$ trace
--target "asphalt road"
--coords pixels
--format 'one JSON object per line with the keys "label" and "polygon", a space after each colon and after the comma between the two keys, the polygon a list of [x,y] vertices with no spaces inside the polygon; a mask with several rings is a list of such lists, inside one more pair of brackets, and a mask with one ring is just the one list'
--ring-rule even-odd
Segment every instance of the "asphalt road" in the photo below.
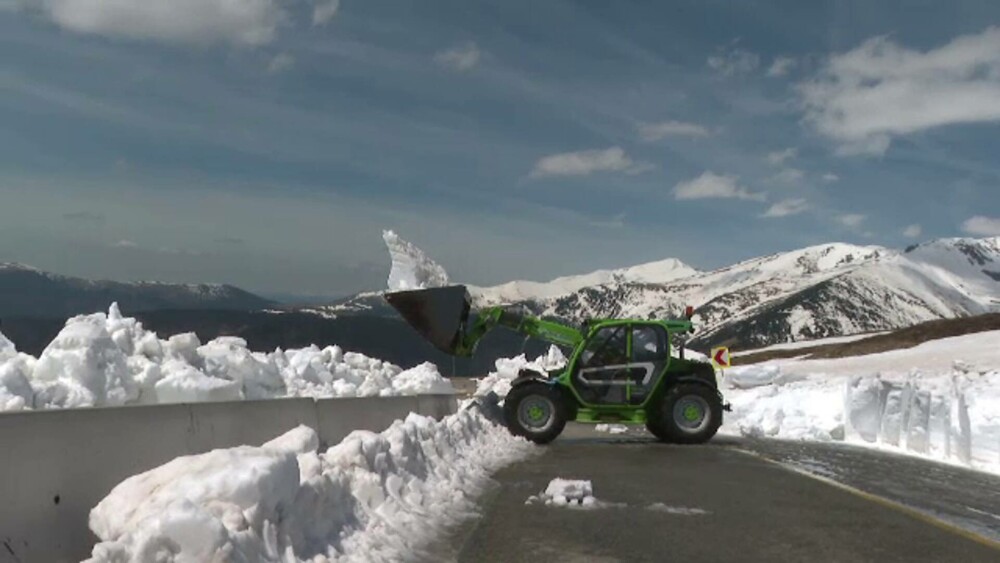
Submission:
{"label": "asphalt road", "polygon": [[[509,467],[495,475],[497,486],[482,499],[482,516],[471,521],[436,549],[434,559],[464,562],[495,561],[499,562],[734,561],[856,562],[923,561],[1000,561],[1000,527],[1000,478],[903,457],[845,448],[719,438],[707,445],[692,447],[659,444],[644,435],[608,436],[574,424],[562,437],[533,459]],[[541,492],[554,477],[590,479],[597,499],[614,505],[590,510],[524,504],[527,497]],[[806,475],[806,470],[873,494],[858,493]],[[697,509],[705,513],[670,513],[662,507]]]}

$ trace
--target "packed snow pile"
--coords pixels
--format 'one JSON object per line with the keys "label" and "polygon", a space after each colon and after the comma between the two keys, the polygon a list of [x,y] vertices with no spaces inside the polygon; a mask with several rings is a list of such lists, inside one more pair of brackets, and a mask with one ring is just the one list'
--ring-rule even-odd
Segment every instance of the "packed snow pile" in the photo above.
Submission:
{"label": "packed snow pile", "polygon": [[546,354],[530,361],[522,354],[514,358],[501,358],[495,361],[496,370],[490,373],[485,377],[478,381],[474,395],[478,397],[485,396],[492,392],[502,399],[509,393],[513,381],[517,378],[520,371],[525,369],[544,374],[551,370],[556,370],[565,367],[567,360],[560,348],[552,345]]}
{"label": "packed snow pile", "polygon": [[385,562],[418,559],[437,535],[472,514],[492,471],[532,455],[536,447],[489,421],[475,409],[468,409],[440,420],[413,414],[379,434],[358,430],[325,452],[317,452],[319,440],[314,430],[302,426],[260,447],[245,446],[182,457],[122,482],[90,512],[90,527],[101,540],[93,549],[91,562],[152,561],[228,561],[319,562],[334,561]]}
{"label": "packed snow pile", "polygon": [[752,436],[828,441],[838,441],[905,452],[1000,473],[1000,348],[1000,330],[928,342],[909,349],[832,360],[780,360],[726,370],[723,385],[725,399],[734,405],[721,431]]}
{"label": "packed snow pile", "polygon": [[390,254],[392,262],[389,277],[387,282],[389,291],[401,291],[423,289],[446,286],[450,283],[446,271],[416,246],[411,243],[400,238],[397,234],[390,230],[384,230],[383,238]]}
{"label": "packed snow pile", "polygon": [[405,371],[398,366],[332,346],[321,349],[316,347],[267,353],[251,352],[242,338],[219,337],[203,345],[194,333],[175,335],[164,341],[133,318],[123,317],[115,303],[108,312],[72,318],[38,358],[17,352],[12,344],[0,333],[0,411],[54,408],[297,397],[343,397],[409,395],[425,393],[453,393],[451,383],[441,376],[433,364],[426,363]]}

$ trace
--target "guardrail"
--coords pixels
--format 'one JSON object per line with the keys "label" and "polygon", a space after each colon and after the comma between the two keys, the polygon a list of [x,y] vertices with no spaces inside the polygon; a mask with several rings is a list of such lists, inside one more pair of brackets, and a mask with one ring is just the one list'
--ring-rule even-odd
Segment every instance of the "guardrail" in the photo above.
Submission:
{"label": "guardrail", "polygon": [[87,557],[97,539],[88,528],[89,511],[116,485],[130,476],[158,466],[177,457],[245,444],[259,445],[303,423],[317,431],[323,448],[337,443],[354,430],[381,431],[410,412],[441,418],[456,411],[457,403],[454,395],[424,395],[418,396],[332,399],[293,399],[73,409],[0,414],[0,561],[13,563],[77,561]]}

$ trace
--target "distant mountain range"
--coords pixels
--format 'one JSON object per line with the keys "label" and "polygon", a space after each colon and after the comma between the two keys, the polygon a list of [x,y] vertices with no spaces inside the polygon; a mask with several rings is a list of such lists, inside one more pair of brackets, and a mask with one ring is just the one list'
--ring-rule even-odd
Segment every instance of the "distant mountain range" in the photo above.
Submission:
{"label": "distant mountain range", "polygon": [[[630,317],[642,319],[677,317],[687,304],[695,306],[697,332],[690,345],[702,348],[717,344],[750,347],[793,341],[895,329],[930,320],[957,317],[1000,311],[1000,237],[939,239],[899,251],[882,247],[832,243],[756,258],[712,271],[699,271],[673,259],[622,269],[562,278],[546,283],[516,281],[489,288],[469,287],[477,307],[502,304],[521,308],[533,314],[577,324],[589,318]],[[316,311],[329,315],[393,315],[378,293],[365,293]]]}
{"label": "distant mountain range", "polygon": [[0,318],[15,317],[65,318],[69,316],[106,310],[111,302],[118,302],[124,311],[133,312],[169,309],[257,310],[273,306],[273,302],[233,286],[206,284],[173,284],[154,282],[130,282],[96,281],[45,272],[22,264],[0,263]]}
{"label": "distant mountain range", "polygon": [[[1000,312],[1000,237],[940,239],[898,250],[881,247],[832,243],[756,258],[711,271],[699,271],[673,258],[618,270],[605,270],[543,282],[515,281],[492,287],[468,287],[476,307],[503,305],[577,325],[592,317],[674,318],[688,305],[696,306],[696,332],[689,345],[701,351],[718,343],[746,349],[786,342],[903,328],[925,321]],[[435,350],[401,321],[379,292],[365,292],[332,304],[283,308],[268,300],[232,286],[92,281],[46,273],[22,265],[0,264],[0,329],[23,350],[36,353],[54,336],[67,316],[106,310],[116,300],[125,314],[138,317],[162,335],[195,330],[204,341],[219,335],[242,335],[256,350],[334,344],[407,366],[428,360],[437,363],[444,373],[485,374],[496,357],[543,352],[545,345],[501,330],[483,342],[475,359],[454,361]]]}

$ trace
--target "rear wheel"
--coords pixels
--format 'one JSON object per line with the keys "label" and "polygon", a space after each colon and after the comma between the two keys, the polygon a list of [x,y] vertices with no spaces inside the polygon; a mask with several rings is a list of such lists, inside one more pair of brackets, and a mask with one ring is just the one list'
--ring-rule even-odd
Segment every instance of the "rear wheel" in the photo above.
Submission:
{"label": "rear wheel", "polygon": [[675,443],[688,444],[704,443],[713,437],[721,425],[723,408],[721,400],[717,392],[705,385],[688,383],[675,386],[667,391],[658,410],[653,419],[647,426],[653,434],[662,440]]}
{"label": "rear wheel", "polygon": [[552,441],[562,432],[567,421],[567,409],[562,396],[552,385],[536,382],[531,382],[516,387],[509,392],[504,402],[504,413],[508,428],[512,433],[539,444],[544,444]]}

